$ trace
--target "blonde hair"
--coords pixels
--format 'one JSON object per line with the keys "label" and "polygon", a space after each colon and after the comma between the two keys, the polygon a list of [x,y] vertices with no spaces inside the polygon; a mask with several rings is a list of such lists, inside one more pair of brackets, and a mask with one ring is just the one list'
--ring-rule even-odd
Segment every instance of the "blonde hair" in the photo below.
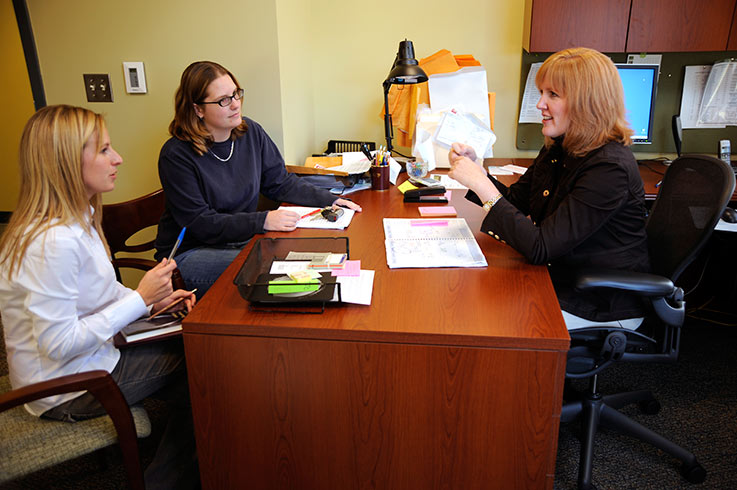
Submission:
{"label": "blonde hair", "polygon": [[[89,200],[82,173],[82,155],[85,144],[96,135],[99,152],[105,125],[102,116],[84,108],[65,105],[56,105],[42,108],[32,116],[26,124],[22,134],[19,151],[20,181],[20,192],[18,202],[0,242],[0,265],[5,265],[9,280],[17,271],[28,248],[34,239],[54,226],[78,223],[90,234],[93,226],[109,252],[101,227],[102,209],[101,197],[97,193]],[[90,204],[94,210],[91,225],[88,220]]]}
{"label": "blonde hair", "polygon": [[[596,50],[585,48],[573,48],[560,51],[550,56],[540,68],[536,76],[536,84],[538,88],[546,82],[560,95],[565,98],[567,104],[569,124],[563,139],[563,147],[570,155],[581,156],[611,141],[616,141],[626,145],[631,145],[631,130],[625,116],[624,98],[622,84],[616,68],[610,59]],[[554,141],[546,136],[545,145],[549,148]]]}
{"label": "blonde hair", "polygon": [[[207,90],[212,82],[222,76],[227,75],[231,78],[237,89],[241,88],[238,82],[232,73],[222,66],[214,62],[206,61],[199,61],[191,64],[184,70],[180,83],[175,95],[175,115],[169,127],[170,134],[178,139],[189,142],[197,154],[202,155],[207,152],[213,141],[212,136],[202,120],[196,114],[194,105],[202,102],[207,95]],[[239,126],[232,130],[230,138],[234,140],[243,135],[248,129],[245,119]]]}

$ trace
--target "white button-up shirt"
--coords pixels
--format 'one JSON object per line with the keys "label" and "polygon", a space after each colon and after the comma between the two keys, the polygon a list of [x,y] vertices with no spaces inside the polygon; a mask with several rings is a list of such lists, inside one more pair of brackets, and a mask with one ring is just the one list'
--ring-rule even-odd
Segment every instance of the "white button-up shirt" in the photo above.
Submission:
{"label": "white button-up shirt", "polygon": [[[112,337],[126,325],[149,311],[139,294],[117,282],[113,268],[98,234],[93,228],[90,236],[80,224],[53,227],[47,232],[35,238],[28,248],[17,272],[10,282],[7,277],[7,262],[0,270],[0,306],[7,350],[11,385],[15,388],[60,376],[98,369],[112,372],[120,357],[120,353],[113,345]],[[37,417],[49,409],[85,393],[78,392],[49,397],[26,404],[26,409]]]}

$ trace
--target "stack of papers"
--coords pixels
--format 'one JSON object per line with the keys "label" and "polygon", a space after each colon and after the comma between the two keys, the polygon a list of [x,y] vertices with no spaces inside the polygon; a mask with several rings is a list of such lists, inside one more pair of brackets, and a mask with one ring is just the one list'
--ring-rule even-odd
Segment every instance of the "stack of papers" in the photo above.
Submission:
{"label": "stack of papers", "polygon": [[409,219],[385,218],[383,222],[384,226],[387,263],[390,268],[423,268],[446,267],[486,267],[487,263],[481,250],[465,220],[461,218],[441,219]]}
{"label": "stack of papers", "polygon": [[278,209],[292,211],[304,217],[298,221],[297,226],[299,228],[334,229],[341,230],[346,228],[350,223],[355,212],[354,210],[342,207],[343,213],[335,222],[330,222],[319,214],[310,214],[323,208],[294,206],[282,206]]}
{"label": "stack of papers", "polygon": [[[371,304],[374,274],[374,270],[360,270],[360,261],[354,260],[346,260],[342,269],[332,269],[330,274],[336,277],[336,282],[340,284],[340,292],[342,301],[346,303],[369,305]],[[310,263],[310,260],[289,260],[279,261],[275,260],[272,264],[270,271],[271,274],[284,274],[291,275],[299,271],[307,271]],[[336,288],[336,297],[331,301],[338,301]]]}
{"label": "stack of papers", "polygon": [[137,320],[123,328],[120,332],[126,342],[130,343],[175,332],[182,330],[182,320],[183,316],[178,314],[164,314],[150,319],[146,317]]}

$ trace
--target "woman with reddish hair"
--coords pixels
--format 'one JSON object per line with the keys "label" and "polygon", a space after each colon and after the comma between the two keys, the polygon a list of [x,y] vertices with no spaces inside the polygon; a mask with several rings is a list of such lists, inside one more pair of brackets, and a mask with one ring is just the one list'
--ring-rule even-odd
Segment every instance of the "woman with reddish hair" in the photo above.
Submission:
{"label": "woman with reddish hair", "polygon": [[622,85],[616,68],[609,58],[592,49],[576,48],[556,52],[544,62],[536,76],[540,97],[537,107],[542,113],[545,144],[539,155],[518,182],[508,188],[487,174],[483,167],[477,164],[473,148],[455,142],[450,152],[450,176],[470,188],[468,198],[483,207],[487,213],[482,225],[482,231],[510,245],[535,264],[547,264],[568,329],[599,324],[637,328],[643,320],[644,306],[636,296],[627,293],[604,290],[582,292],[574,289],[568,279],[570,270],[585,267],[598,267],[646,272],[650,268],[645,228],[646,214],[643,185],[634,156],[629,148],[632,132],[626,121]]}

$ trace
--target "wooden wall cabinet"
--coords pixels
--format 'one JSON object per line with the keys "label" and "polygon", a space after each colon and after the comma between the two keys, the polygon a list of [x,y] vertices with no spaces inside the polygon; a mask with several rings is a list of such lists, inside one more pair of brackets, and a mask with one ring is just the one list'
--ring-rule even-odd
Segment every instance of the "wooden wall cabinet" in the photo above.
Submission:
{"label": "wooden wall cabinet", "polygon": [[737,49],[737,28],[733,22],[736,0],[526,0],[523,47],[529,52],[553,52],[570,47],[585,46],[604,52],[665,52],[720,51]]}
{"label": "wooden wall cabinet", "polygon": [[723,51],[727,49],[730,30],[736,0],[632,0],[632,6],[627,44],[627,52],[675,52],[698,51]]}
{"label": "wooden wall cabinet", "polygon": [[523,46],[528,52],[554,52],[562,49],[581,46],[589,47],[604,52],[624,52],[626,44],[628,19],[631,0],[526,0],[525,9],[524,41]]}

